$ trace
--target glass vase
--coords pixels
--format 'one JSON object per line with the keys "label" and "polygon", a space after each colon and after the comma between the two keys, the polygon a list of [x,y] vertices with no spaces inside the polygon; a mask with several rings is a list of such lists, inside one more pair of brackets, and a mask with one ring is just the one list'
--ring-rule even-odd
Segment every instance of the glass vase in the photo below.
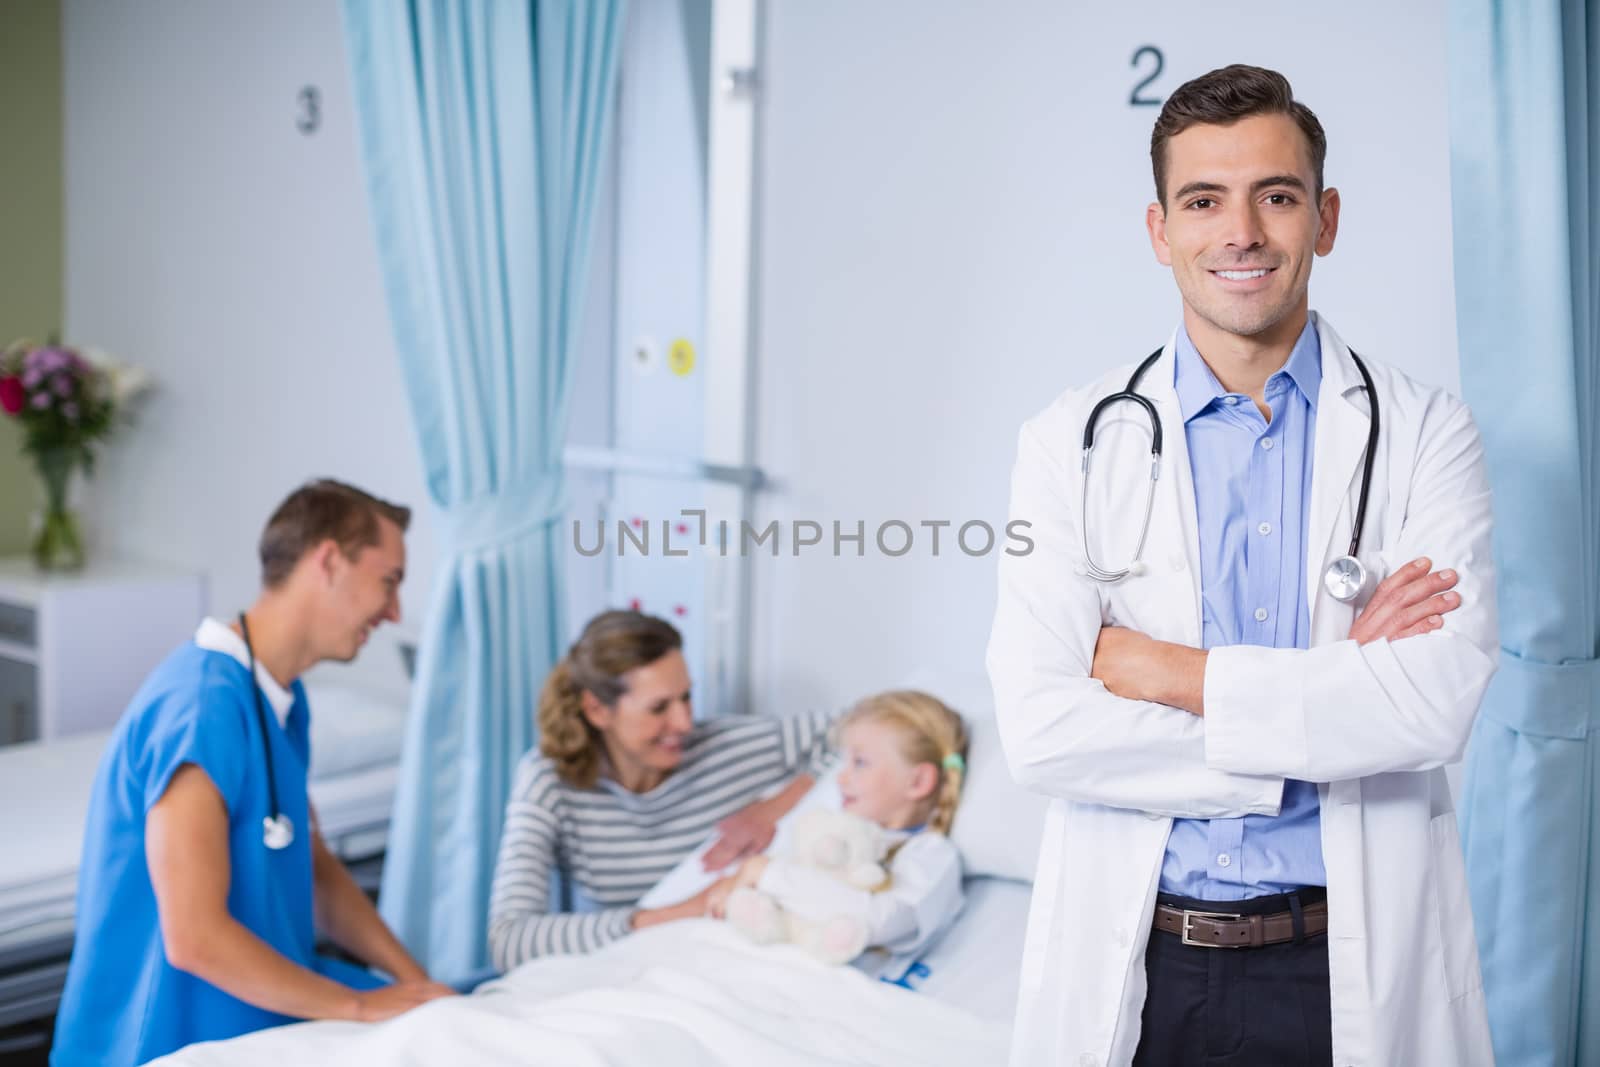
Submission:
{"label": "glass vase", "polygon": [[36,565],[45,571],[69,571],[81,569],[85,561],[82,538],[78,518],[68,503],[72,476],[79,463],[79,456],[73,449],[42,449],[36,455],[36,464],[45,492],[45,505],[32,545],[32,555]]}

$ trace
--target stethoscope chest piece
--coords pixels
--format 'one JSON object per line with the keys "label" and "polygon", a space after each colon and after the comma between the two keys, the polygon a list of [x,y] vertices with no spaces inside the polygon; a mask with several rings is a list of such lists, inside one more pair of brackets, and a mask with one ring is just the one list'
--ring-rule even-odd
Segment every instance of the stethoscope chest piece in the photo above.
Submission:
{"label": "stethoscope chest piece", "polygon": [[1326,591],[1336,600],[1347,603],[1354,601],[1360,594],[1366,583],[1367,573],[1363,564],[1353,556],[1347,554],[1332,561],[1325,572],[1323,581]]}
{"label": "stethoscope chest piece", "polygon": [[263,840],[266,848],[277,851],[288,847],[294,840],[293,824],[286,815],[280,813],[263,818]]}

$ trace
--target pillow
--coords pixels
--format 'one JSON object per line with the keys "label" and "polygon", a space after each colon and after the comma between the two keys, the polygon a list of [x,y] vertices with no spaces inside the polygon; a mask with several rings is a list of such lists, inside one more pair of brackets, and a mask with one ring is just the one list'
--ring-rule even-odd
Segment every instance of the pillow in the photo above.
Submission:
{"label": "pillow", "polygon": [[1049,799],[1021,788],[1011,777],[1001,745],[994,715],[964,713],[969,729],[967,775],[950,836],[960,853],[967,876],[988,876],[1031,882],[1034,876]]}
{"label": "pillow", "polygon": [[306,684],[307,701],[311,714],[311,763],[309,777],[313,780],[323,780],[350,774],[371,768],[395,764],[399,761],[408,711],[405,697],[351,685],[319,682]]}

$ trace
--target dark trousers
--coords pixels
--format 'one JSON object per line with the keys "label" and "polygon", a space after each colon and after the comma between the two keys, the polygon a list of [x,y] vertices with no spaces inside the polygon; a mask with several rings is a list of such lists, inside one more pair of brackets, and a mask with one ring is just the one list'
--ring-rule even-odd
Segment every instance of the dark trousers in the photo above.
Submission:
{"label": "dark trousers", "polygon": [[[1134,1067],[1293,1067],[1331,1064],[1330,984],[1326,934],[1320,934],[1295,941],[1255,948],[1226,949],[1184,945],[1177,935],[1152,930],[1146,954],[1147,993]],[[1235,914],[1268,914],[1293,910],[1287,895],[1224,903],[1197,901],[1160,893],[1158,902],[1181,908]],[[1324,899],[1325,891],[1317,887],[1296,893],[1302,906]]]}

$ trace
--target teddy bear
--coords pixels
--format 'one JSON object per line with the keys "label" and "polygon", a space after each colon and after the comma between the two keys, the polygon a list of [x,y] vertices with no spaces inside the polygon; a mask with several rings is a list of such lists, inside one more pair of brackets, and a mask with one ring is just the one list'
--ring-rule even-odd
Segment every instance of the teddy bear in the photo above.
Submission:
{"label": "teddy bear", "polygon": [[[880,826],[859,817],[828,808],[814,808],[795,815],[791,842],[781,860],[827,875],[852,888],[869,892],[884,887],[889,879],[886,861],[891,843]],[[867,948],[867,924],[857,916],[825,914],[826,905],[820,901],[814,906],[783,907],[773,896],[747,885],[735,890],[727,900],[726,917],[735,928],[757,944],[793,943],[823,963],[836,964],[848,963]]]}

